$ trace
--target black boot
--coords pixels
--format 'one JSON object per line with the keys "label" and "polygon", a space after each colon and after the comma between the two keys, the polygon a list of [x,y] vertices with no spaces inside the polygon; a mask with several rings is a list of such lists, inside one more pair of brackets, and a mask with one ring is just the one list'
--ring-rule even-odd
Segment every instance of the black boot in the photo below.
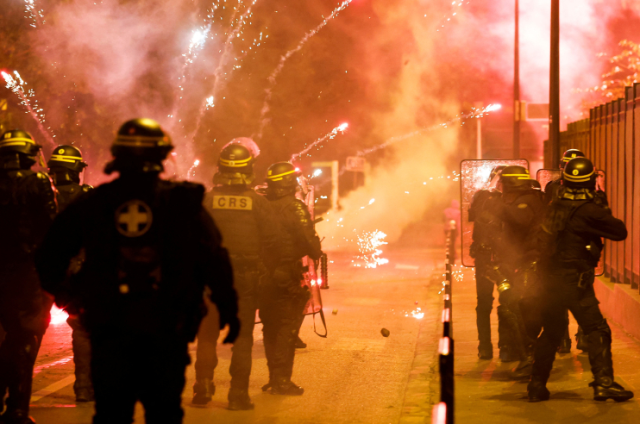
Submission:
{"label": "black boot", "polygon": [[493,357],[493,346],[491,343],[485,344],[487,343],[480,343],[478,349],[478,357],[482,360],[491,360]]}
{"label": "black boot", "polygon": [[307,344],[301,340],[299,336],[298,335],[295,341],[295,348],[298,349],[302,349],[307,347]]}
{"label": "black boot", "polygon": [[594,381],[589,384],[589,386],[594,388],[594,400],[599,401],[605,401],[608,399],[612,399],[616,402],[621,402],[626,401],[634,397],[634,393],[625,389],[617,383],[613,382],[612,381],[610,385],[606,386],[600,384],[596,381]]}
{"label": "black boot", "polygon": [[271,386],[271,394],[277,395],[298,396],[302,395],[304,393],[304,389],[294,383],[290,380],[286,379],[280,379]]}
{"label": "black boot", "polygon": [[194,393],[192,403],[198,405],[205,405],[212,400],[212,398],[215,393],[215,386],[212,380],[206,378],[204,379],[200,379],[195,382],[193,387]]}
{"label": "black boot", "polygon": [[571,346],[572,344],[569,332],[569,329],[567,325],[567,328],[561,344],[558,348],[558,353],[562,354],[566,354],[571,352]]}
{"label": "black boot", "polygon": [[525,359],[521,360],[515,368],[511,370],[510,375],[511,379],[522,379],[531,377],[533,360],[533,356],[527,356]]}
{"label": "black boot", "polygon": [[550,396],[550,392],[546,387],[546,382],[543,381],[534,377],[532,377],[527,387],[529,402],[539,402],[549,400]]}
{"label": "black boot", "polygon": [[254,404],[252,403],[247,390],[244,390],[231,388],[228,395],[229,404],[228,409],[236,411],[241,410],[254,410]]}

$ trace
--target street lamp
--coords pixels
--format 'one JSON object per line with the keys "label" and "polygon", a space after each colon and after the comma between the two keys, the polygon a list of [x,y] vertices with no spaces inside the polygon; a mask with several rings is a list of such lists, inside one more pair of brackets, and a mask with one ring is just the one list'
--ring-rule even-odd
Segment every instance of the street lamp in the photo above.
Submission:
{"label": "street lamp", "polygon": [[560,89],[559,58],[560,36],[559,13],[559,0],[551,0],[551,34],[550,38],[551,42],[550,47],[550,88],[549,111],[549,140],[551,147],[551,163],[555,164],[560,162]]}

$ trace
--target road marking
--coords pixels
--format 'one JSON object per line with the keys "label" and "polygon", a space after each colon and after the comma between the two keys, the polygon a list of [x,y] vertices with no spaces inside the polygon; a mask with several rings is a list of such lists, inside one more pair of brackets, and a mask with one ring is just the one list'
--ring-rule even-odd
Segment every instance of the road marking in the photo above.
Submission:
{"label": "road marking", "polygon": [[50,385],[32,394],[31,399],[31,403],[35,403],[43,398],[56,392],[75,382],[75,375],[71,375],[63,379]]}
{"label": "road marking", "polygon": [[69,362],[73,359],[73,354],[53,362],[43,364],[36,367],[34,369],[33,375],[35,375],[42,371],[42,370],[59,365],[65,364]]}

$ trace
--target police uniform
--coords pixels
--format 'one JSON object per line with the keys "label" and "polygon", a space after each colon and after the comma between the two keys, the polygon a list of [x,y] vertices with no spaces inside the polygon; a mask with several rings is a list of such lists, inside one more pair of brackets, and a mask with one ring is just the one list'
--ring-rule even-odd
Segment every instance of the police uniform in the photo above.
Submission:
{"label": "police uniform", "polygon": [[570,309],[588,340],[589,359],[594,379],[590,386],[594,387],[594,399],[600,401],[611,399],[622,401],[632,398],[633,394],[614,382],[611,349],[611,331],[600,311],[593,287],[594,279],[594,269],[598,262],[602,247],[602,237],[617,241],[623,240],[628,236],[624,222],[612,216],[610,209],[601,202],[595,191],[595,174],[593,164],[586,158],[575,158],[568,162],[563,172],[564,187],[549,208],[542,226],[541,241],[545,254],[543,262],[546,277],[544,283],[543,332],[536,345],[532,376],[528,388],[529,401],[535,402],[550,399],[546,386],[558,346],[564,334],[566,326],[566,309]]}
{"label": "police uniform", "polygon": [[2,228],[0,242],[0,323],[6,332],[6,336],[0,347],[0,403],[8,388],[9,396],[6,402],[7,410],[0,418],[1,423],[20,424],[34,422],[28,417],[33,368],[43,336],[49,323],[52,300],[41,288],[34,264],[34,252],[46,233],[57,211],[55,192],[50,179],[46,174],[30,170],[41,147],[35,143],[30,134],[20,130],[4,132],[0,139],[0,224]]}
{"label": "police uniform", "polygon": [[262,390],[270,389],[272,394],[301,395],[304,390],[291,381],[295,352],[295,344],[299,331],[300,317],[309,298],[309,290],[302,286],[303,271],[301,259],[306,256],[316,260],[322,255],[320,243],[306,205],[295,197],[297,185],[297,172],[294,166],[286,161],[272,165],[268,170],[267,183],[267,198],[271,201],[275,214],[279,217],[281,232],[280,238],[281,256],[269,284],[265,287],[261,296],[260,315],[263,327],[265,352],[271,380]]}
{"label": "police uniform", "polygon": [[[54,149],[48,163],[49,171],[57,190],[58,210],[63,211],[71,203],[83,194],[92,189],[91,185],[81,184],[80,175],[87,165],[83,160],[81,151],[73,145],[61,145]],[[78,402],[94,401],[93,390],[90,375],[90,342],[88,333],[81,323],[76,311],[68,309],[69,316],[67,322],[72,330],[72,345],[75,368],[75,374],[74,391]],[[70,270],[72,274],[78,273],[82,263],[82,254],[74,259]]]}
{"label": "police uniform", "polygon": [[502,170],[501,178],[503,193],[501,206],[498,213],[503,225],[502,235],[499,249],[499,261],[510,283],[498,286],[501,304],[498,309],[498,315],[507,323],[511,337],[520,355],[520,362],[512,373],[512,378],[529,377],[533,344],[537,335],[536,331],[540,326],[536,305],[538,284],[537,259],[535,236],[544,207],[538,191],[532,189],[528,171],[521,166],[509,166]]}
{"label": "police uniform", "polygon": [[[261,278],[266,272],[266,265],[273,266],[273,256],[277,251],[277,236],[276,224],[269,202],[248,187],[254,181],[253,164],[255,159],[249,150],[241,144],[232,142],[222,149],[218,163],[218,171],[214,177],[215,188],[206,196],[205,205],[212,215],[222,235],[224,245],[229,252],[233,268],[235,289],[238,294],[238,314],[241,324],[241,331],[233,346],[230,369],[231,379],[231,386],[228,396],[230,410],[245,410],[253,408],[248,392],[252,361],[253,332],[258,306],[258,285]],[[217,362],[216,349],[218,332],[213,321],[217,320],[215,311],[211,311],[205,319],[199,332],[196,365],[196,385],[194,385],[194,403],[199,404],[207,403],[213,394],[212,383],[214,369]]]}
{"label": "police uniform", "polygon": [[95,424],[131,423],[137,400],[143,404],[147,423],[182,423],[181,396],[185,381],[185,367],[189,363],[188,342],[194,340],[203,312],[202,294],[205,286],[210,288],[212,301],[219,307],[221,325],[229,324],[230,330],[225,342],[233,342],[239,330],[236,295],[232,285],[232,273],[226,250],[222,248],[220,235],[211,217],[202,206],[204,189],[201,185],[161,180],[162,162],[172,148],[170,140],[155,121],[148,119],[127,121],[120,129],[112,148],[114,159],[104,170],[108,173],[118,170],[120,177],[98,187],[68,206],[55,220],[37,255],[37,265],[44,287],[58,298],[65,296],[64,285],[70,261],[84,248],[86,259],[71,289],[73,298],[80,302],[82,324],[89,330],[92,350],[91,367],[96,403]]}
{"label": "police uniform", "polygon": [[[493,298],[494,282],[488,278],[488,274],[493,264],[493,257],[496,241],[501,230],[501,222],[495,213],[502,194],[496,190],[481,190],[474,194],[469,210],[469,221],[474,223],[470,253],[475,262],[476,291],[477,295],[476,320],[479,341],[478,352],[480,359],[493,359],[493,346],[491,340],[491,328],[490,317],[493,306]],[[504,332],[504,326],[499,320],[499,340],[500,356],[501,360],[506,362],[516,360],[511,358],[510,351]],[[500,166],[493,169],[489,181],[493,180],[505,166]]]}

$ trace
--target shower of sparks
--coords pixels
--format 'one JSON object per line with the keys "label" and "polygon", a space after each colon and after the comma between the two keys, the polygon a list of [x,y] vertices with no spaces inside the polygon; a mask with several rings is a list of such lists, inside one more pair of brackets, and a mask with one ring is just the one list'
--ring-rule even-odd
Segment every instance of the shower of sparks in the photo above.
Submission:
{"label": "shower of sparks", "polygon": [[410,316],[417,319],[422,319],[424,316],[424,312],[422,312],[420,307],[417,308],[409,313],[405,314],[406,318]]}
{"label": "shower of sparks", "polygon": [[197,158],[189,169],[187,173],[187,178],[189,179],[193,176],[195,176],[195,169],[199,166],[200,162]]}
{"label": "shower of sparks", "polygon": [[[252,7],[256,4],[258,0],[253,0],[249,6],[245,10],[235,23],[235,27],[229,33],[224,43],[224,47],[213,76],[214,78],[212,93],[208,96],[200,109],[196,122],[195,130],[191,138],[193,139],[198,134],[204,113],[215,106],[213,100],[219,91],[221,86],[222,76],[227,75],[235,69],[234,67],[226,73],[224,69],[228,61],[228,57],[231,53],[233,46],[233,40],[240,37],[242,33],[242,29],[252,15]],[[232,23],[238,10],[234,7],[234,14],[232,18]],[[243,2],[239,1],[239,5]],[[254,39],[254,44],[257,42]]]}
{"label": "shower of sparks", "polygon": [[52,136],[44,126],[45,118],[44,110],[38,106],[38,102],[35,98],[35,93],[33,89],[25,90],[27,83],[23,80],[18,72],[14,71],[13,76],[10,74],[3,71],[0,74],[1,74],[6,84],[6,88],[10,90],[19,97],[21,106],[22,105],[27,109],[27,113],[29,113],[36,122],[39,130],[46,140],[51,144],[55,144]]}
{"label": "shower of sparks", "polygon": [[205,104],[204,105],[207,110],[210,108],[212,108],[215,106],[214,103],[214,98],[212,95],[205,100]]}
{"label": "shower of sparks", "polygon": [[361,254],[358,258],[364,260],[365,264],[365,268],[377,268],[377,266],[387,264],[389,259],[382,258],[379,256],[383,253],[380,247],[387,244],[389,244],[383,240],[387,237],[384,232],[377,230],[370,232],[364,232],[362,236],[358,236],[358,242],[359,250]]}
{"label": "shower of sparks", "polygon": [[261,108],[260,125],[258,133],[254,138],[260,140],[262,136],[265,127],[268,122],[266,115],[270,110],[269,106],[272,96],[272,91],[278,77],[285,65],[288,59],[303,48],[306,43],[332,20],[342,11],[346,9],[353,0],[344,0],[338,7],[333,10],[331,14],[312,30],[305,34],[296,47],[286,52],[281,58],[277,66],[268,78],[268,88],[265,90],[266,94],[262,109]]}
{"label": "shower of sparks", "polygon": [[[451,11],[448,15],[444,14],[440,20],[435,31],[439,31],[443,28],[457,16],[458,12],[465,2],[465,0],[453,0],[451,4]],[[470,1],[466,0],[467,5]],[[427,14],[423,15],[426,19]]]}
{"label": "shower of sparks", "polygon": [[448,126],[454,123],[462,121],[464,125],[464,119],[475,119],[482,118],[486,114],[500,110],[502,106],[499,104],[490,104],[483,108],[472,108],[471,112],[460,114],[446,122],[440,123],[399,136],[395,136],[380,144],[371,148],[359,151],[356,155],[363,156],[387,147],[398,142],[408,139],[443,128],[448,128]]}
{"label": "shower of sparks", "polygon": [[324,136],[316,140],[303,150],[296,154],[292,155],[290,161],[294,161],[297,158],[301,158],[303,155],[308,153],[313,147],[322,143],[325,141],[334,139],[339,133],[345,134],[344,133],[348,127],[348,123],[343,123],[336,127],[330,132]]}
{"label": "shower of sparks", "polygon": [[25,10],[27,14],[28,12],[29,18],[34,22],[29,26],[35,27],[44,24],[45,22],[43,10],[38,8],[36,4],[36,0],[25,0]]}
{"label": "shower of sparks", "polygon": [[51,311],[51,319],[50,324],[54,325],[59,324],[65,323],[68,317],[68,313],[61,309],[60,309],[54,305],[53,304]]}

